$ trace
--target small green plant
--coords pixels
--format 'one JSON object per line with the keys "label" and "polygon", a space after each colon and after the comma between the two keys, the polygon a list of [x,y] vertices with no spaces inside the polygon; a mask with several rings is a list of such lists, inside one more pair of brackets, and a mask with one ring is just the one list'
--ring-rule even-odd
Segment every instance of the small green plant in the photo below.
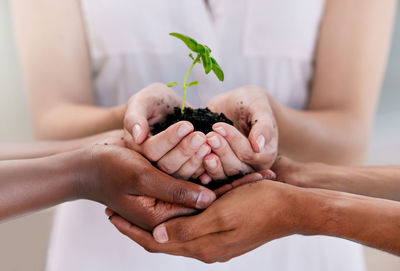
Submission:
{"label": "small green plant", "polygon": [[209,74],[212,70],[220,81],[224,81],[224,74],[221,68],[217,62],[214,58],[210,56],[211,50],[208,46],[200,44],[193,39],[185,35],[177,33],[170,33],[170,35],[179,39],[183,41],[191,51],[197,54],[195,58],[191,52],[189,56],[193,61],[193,62],[186,74],[183,81],[182,85],[175,81],[168,83],[168,87],[173,87],[177,85],[183,88],[183,96],[181,108],[181,114],[184,115],[185,102],[186,100],[187,88],[197,85],[198,81],[187,83],[187,80],[196,63],[203,63],[204,70],[206,74]]}

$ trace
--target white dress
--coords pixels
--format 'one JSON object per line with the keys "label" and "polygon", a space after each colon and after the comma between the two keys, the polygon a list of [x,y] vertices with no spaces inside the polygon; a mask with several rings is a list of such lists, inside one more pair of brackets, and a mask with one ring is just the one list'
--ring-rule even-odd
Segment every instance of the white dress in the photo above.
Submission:
{"label": "white dress", "polygon": [[[210,10],[202,0],[82,0],[82,10],[86,25],[90,51],[93,65],[94,89],[97,105],[112,106],[126,102],[132,94],[153,82],[181,81],[191,63],[185,45],[180,41],[168,36],[169,32],[184,33],[209,46],[225,73],[225,82],[220,83],[214,75],[204,76],[201,67],[195,68],[190,78],[199,80],[199,85],[189,90],[188,99],[191,104],[201,106],[216,94],[244,85],[253,84],[266,88],[281,103],[297,109],[304,108],[308,99],[309,84],[313,74],[313,56],[320,23],[324,8],[324,0],[220,0],[210,1]],[[48,254],[47,271],[171,270],[178,271],[215,270],[326,271],[359,271],[364,270],[364,261],[361,246],[347,241],[329,237],[306,237],[297,235],[276,240],[229,262],[207,265],[193,259],[159,254],[150,254],[126,237],[120,234],[109,222],[104,213],[104,206],[88,201],[76,201],[60,206],[56,215]]]}

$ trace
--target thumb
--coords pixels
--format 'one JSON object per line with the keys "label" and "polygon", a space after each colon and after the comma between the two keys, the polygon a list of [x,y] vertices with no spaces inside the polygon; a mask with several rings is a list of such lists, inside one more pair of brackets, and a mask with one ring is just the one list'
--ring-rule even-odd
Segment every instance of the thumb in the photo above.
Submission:
{"label": "thumb", "polygon": [[144,103],[138,103],[134,100],[129,102],[127,108],[124,119],[124,128],[132,135],[133,139],[136,144],[142,144],[145,140],[149,134],[150,130],[148,122],[149,114],[147,109],[147,105]]}
{"label": "thumb", "polygon": [[216,221],[215,220],[212,212],[206,215],[203,213],[198,215],[187,217],[181,217],[170,220],[159,225],[153,230],[153,236],[156,241],[160,243],[164,243],[172,241],[184,242],[193,240],[205,235],[216,232],[219,232],[218,223],[212,223]]}
{"label": "thumb", "polygon": [[266,151],[276,152],[278,144],[278,130],[276,125],[274,116],[273,116],[271,111],[267,108],[261,109],[263,108],[257,109],[255,107],[255,112],[252,116],[251,121],[251,129],[249,135],[249,140],[252,146],[254,152],[259,153]]}
{"label": "thumb", "polygon": [[175,179],[175,178],[162,172],[157,169],[153,169],[156,170],[156,174],[146,174],[145,180],[142,180],[144,184],[140,192],[144,195],[168,202],[182,205],[186,207],[200,209],[205,209],[217,198],[214,192],[202,186],[187,181]]}

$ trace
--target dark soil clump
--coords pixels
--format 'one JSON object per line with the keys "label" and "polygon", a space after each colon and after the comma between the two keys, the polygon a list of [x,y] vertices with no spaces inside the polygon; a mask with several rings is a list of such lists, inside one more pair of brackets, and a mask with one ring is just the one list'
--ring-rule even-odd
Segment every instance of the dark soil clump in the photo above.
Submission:
{"label": "dark soil clump", "polygon": [[226,117],[223,113],[219,114],[213,112],[207,108],[194,109],[192,108],[185,108],[183,116],[181,113],[181,109],[175,106],[174,112],[168,115],[165,120],[159,123],[155,124],[152,130],[153,135],[157,134],[163,131],[172,125],[180,121],[188,121],[192,123],[195,131],[200,131],[206,134],[212,131],[212,127],[215,123],[220,122],[224,122],[233,126],[233,122]]}

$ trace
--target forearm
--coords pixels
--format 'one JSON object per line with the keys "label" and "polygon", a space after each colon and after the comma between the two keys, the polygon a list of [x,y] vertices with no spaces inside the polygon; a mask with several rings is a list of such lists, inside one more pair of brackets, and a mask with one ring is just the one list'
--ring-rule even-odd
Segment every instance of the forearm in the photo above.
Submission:
{"label": "forearm", "polygon": [[279,145],[280,153],[298,161],[306,162],[317,161],[332,164],[357,164],[362,163],[365,153],[368,140],[368,135],[370,126],[369,121],[361,117],[357,117],[345,112],[327,111],[300,111],[289,108],[279,104],[271,98],[271,106],[275,116],[279,130]]}
{"label": "forearm", "polygon": [[44,141],[30,142],[0,143],[0,160],[6,160],[27,159],[38,158],[74,150],[96,144],[111,144],[123,146],[123,130],[115,130],[96,135],[77,139],[58,141]]}
{"label": "forearm", "polygon": [[368,196],[400,201],[400,166],[381,166],[359,167],[351,167],[333,166],[321,164],[310,165],[306,165],[307,170],[310,174],[310,187],[341,191]]}
{"label": "forearm", "polygon": [[[26,213],[53,206],[66,201],[75,199],[79,196],[77,184],[80,176],[80,167],[82,163],[82,151],[76,151],[58,155],[36,159],[26,160],[4,161],[0,161],[0,221],[9,218]],[[81,157],[78,161],[77,157]]]}
{"label": "forearm", "polygon": [[76,149],[82,146],[81,140],[70,140],[68,141],[49,141],[27,142],[20,142],[0,143],[0,161],[5,160],[30,159],[43,157],[52,155]]}
{"label": "forearm", "polygon": [[105,108],[91,105],[66,104],[56,106],[51,109],[47,110],[39,115],[35,116],[36,120],[34,123],[35,127],[36,136],[41,139],[68,139],[82,137],[116,129],[121,129],[123,126],[123,120],[125,109],[124,105],[109,108]]}
{"label": "forearm", "polygon": [[400,203],[392,201],[349,194],[341,192],[330,191],[314,189],[309,189],[308,195],[302,195],[307,197],[307,202],[304,209],[307,212],[303,215],[308,218],[303,220],[303,234],[310,235],[325,235],[334,236],[347,239],[395,254],[400,255]]}

